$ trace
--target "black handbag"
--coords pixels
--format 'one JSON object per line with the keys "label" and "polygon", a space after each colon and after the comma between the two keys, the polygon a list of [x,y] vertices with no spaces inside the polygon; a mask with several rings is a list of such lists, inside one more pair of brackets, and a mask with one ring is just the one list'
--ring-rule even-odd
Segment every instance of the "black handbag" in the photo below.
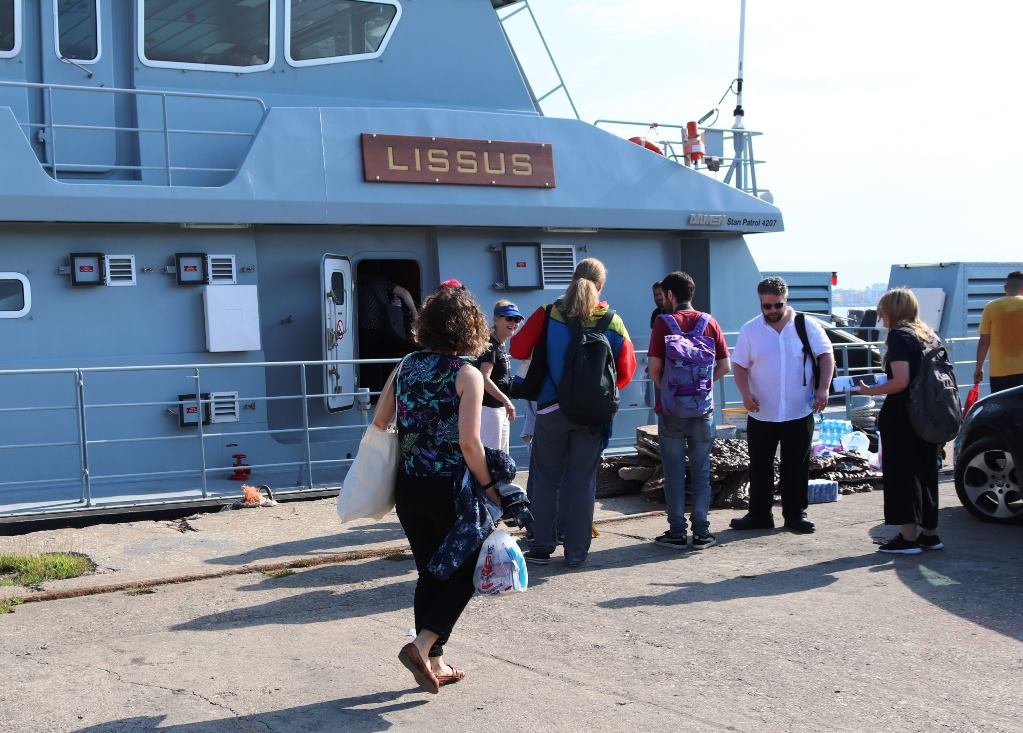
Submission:
{"label": "black handbag", "polygon": [[552,304],[545,307],[545,318],[539,341],[533,350],[529,366],[526,375],[521,381],[513,380],[510,390],[510,396],[514,399],[523,399],[535,402],[538,398],[548,374],[547,363],[547,333],[551,315]]}

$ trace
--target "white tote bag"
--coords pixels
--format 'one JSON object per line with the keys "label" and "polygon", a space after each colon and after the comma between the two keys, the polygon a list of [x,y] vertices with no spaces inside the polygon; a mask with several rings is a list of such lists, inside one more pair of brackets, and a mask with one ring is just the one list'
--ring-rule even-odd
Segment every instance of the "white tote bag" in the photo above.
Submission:
{"label": "white tote bag", "polygon": [[[370,423],[362,439],[354,461],[345,477],[338,501],[337,510],[341,522],[347,522],[357,519],[370,518],[378,520],[395,507],[395,486],[399,455],[397,428],[393,423],[384,431]],[[397,392],[398,380],[397,373],[394,381],[395,405],[395,421],[397,418]],[[397,368],[399,374],[404,359]]]}

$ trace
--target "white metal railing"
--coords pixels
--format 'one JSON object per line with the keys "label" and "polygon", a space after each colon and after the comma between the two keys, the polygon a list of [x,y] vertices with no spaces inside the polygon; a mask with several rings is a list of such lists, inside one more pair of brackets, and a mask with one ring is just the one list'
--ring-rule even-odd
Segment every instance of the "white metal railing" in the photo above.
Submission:
{"label": "white metal railing", "polygon": [[[209,498],[208,476],[234,471],[236,466],[209,466],[206,443],[212,439],[299,434],[302,455],[296,460],[246,465],[250,470],[302,467],[305,479],[299,490],[317,490],[316,471],[328,466],[345,467],[351,464],[352,458],[313,458],[312,436],[328,432],[353,433],[352,443],[356,443],[368,425],[373,396],[380,394],[366,389],[340,394],[310,393],[306,374],[310,367],[320,368],[326,365],[348,365],[395,364],[397,359],[354,359],[332,361],[235,363],[0,370],[0,379],[28,376],[67,376],[74,388],[74,400],[69,403],[1,407],[0,416],[68,412],[74,413],[75,439],[0,444],[0,455],[12,451],[39,449],[73,448],[77,451],[78,474],[81,485],[79,502],[82,507],[93,507],[93,482],[199,476],[202,499]],[[181,400],[155,400],[110,402],[89,402],[88,397],[89,380],[101,374],[148,373],[159,371],[180,371],[188,373],[194,382],[195,405],[198,412],[195,427],[181,434],[97,437],[94,432],[96,413],[111,409],[184,408]],[[270,370],[276,368],[298,370],[300,390],[297,394],[271,395],[238,395],[238,404],[281,401],[301,401],[301,423],[294,427],[266,428],[251,430],[228,430],[209,428],[202,422],[206,407],[213,404],[214,398],[202,399],[203,372],[236,369]],[[99,446],[134,445],[159,442],[176,443],[182,441],[195,441],[194,466],[178,470],[99,474],[94,471],[92,452]],[[333,425],[311,425],[308,400],[329,397],[351,397],[362,416],[357,422]],[[846,353],[838,376],[877,371],[871,364],[884,342],[833,344],[837,351]],[[623,407],[619,412],[622,417],[644,413],[652,419],[652,384],[642,367],[646,362],[646,350],[637,350],[637,361],[641,365],[633,382],[645,392],[646,403]],[[945,340],[955,365],[972,376],[974,351],[966,346],[977,341],[976,336]],[[742,404],[730,373],[715,385],[717,409]],[[0,481],[0,493],[6,488],[74,480],[75,476],[23,481]],[[855,349],[867,350],[868,366],[850,367],[848,355]],[[832,395],[832,407],[851,409],[850,393]],[[634,437],[630,434],[613,438],[610,447],[634,446]],[[969,376],[961,382],[961,389],[969,389],[973,380]],[[726,333],[726,339],[733,345],[737,333]],[[524,443],[515,443],[513,450],[525,450]],[[517,421],[523,419],[525,411],[520,409]],[[47,398],[56,392],[46,389]]]}
{"label": "white metal railing", "polygon": [[[756,159],[753,152],[753,139],[762,136],[762,132],[737,128],[699,127],[700,132],[707,149],[701,162],[691,162],[684,152],[686,125],[605,119],[598,119],[593,124],[598,127],[625,128],[644,138],[652,131],[667,131],[672,134],[678,132],[683,134],[677,139],[662,136],[655,142],[661,147],[666,158],[706,173],[715,173],[722,168],[726,171],[722,182],[737,188],[758,198],[770,192],[758,184],[756,165],[767,161]],[[729,147],[733,150],[732,156],[724,153]]]}
{"label": "white metal railing", "polygon": [[[173,165],[172,140],[173,136],[207,136],[217,138],[243,138],[247,140],[246,151],[254,138],[268,110],[262,99],[256,97],[187,92],[81,86],[24,82],[0,81],[0,88],[18,88],[40,90],[45,101],[46,121],[38,123],[19,121],[19,126],[25,129],[27,138],[31,141],[35,130],[35,139],[48,149],[48,155],[41,149],[36,149],[40,164],[54,179],[59,180],[62,172],[85,172],[128,171],[140,174],[146,171],[163,171],[164,186],[174,186],[174,172],[207,173],[223,173],[227,180],[237,172],[244,154],[238,156],[238,165],[230,168],[195,165]],[[162,136],[163,165],[124,165],[113,163],[94,164],[75,162],[61,162],[58,156],[57,133],[63,131],[126,133],[135,135],[154,134]],[[159,99],[161,124],[157,127],[124,126],[58,122],[58,113],[54,101],[54,92],[123,95],[135,98],[149,97]],[[218,130],[171,127],[168,100],[181,100],[185,99],[251,105],[260,111],[250,130]]]}

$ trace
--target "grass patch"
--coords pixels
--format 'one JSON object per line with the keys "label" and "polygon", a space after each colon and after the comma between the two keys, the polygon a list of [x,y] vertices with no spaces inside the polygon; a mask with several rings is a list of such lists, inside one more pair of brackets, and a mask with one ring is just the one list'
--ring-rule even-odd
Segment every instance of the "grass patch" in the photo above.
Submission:
{"label": "grass patch", "polygon": [[88,557],[79,553],[66,552],[25,555],[0,553],[0,586],[11,586],[15,585],[29,587],[36,586],[46,581],[74,578],[96,570],[96,565]]}
{"label": "grass patch", "polygon": [[284,569],[268,570],[263,572],[264,575],[269,578],[281,578],[290,576],[295,574],[295,571],[293,569],[285,568]]}
{"label": "grass patch", "polygon": [[21,598],[13,597],[14,598],[0,599],[0,615],[14,613],[14,607],[23,603],[24,602]]}

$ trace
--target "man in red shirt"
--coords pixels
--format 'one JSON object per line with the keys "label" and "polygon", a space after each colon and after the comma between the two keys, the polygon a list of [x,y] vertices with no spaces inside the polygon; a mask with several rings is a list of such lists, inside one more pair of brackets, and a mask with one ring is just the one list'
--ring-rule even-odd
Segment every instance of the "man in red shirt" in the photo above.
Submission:
{"label": "man in red shirt", "polygon": [[[713,413],[713,383],[729,372],[731,367],[729,353],[721,328],[713,317],[693,309],[691,304],[696,284],[686,272],[673,272],[662,281],[667,315],[659,316],[653,326],[648,352],[650,375],[656,388],[659,444],[665,479],[665,495],[669,525],[668,531],[654,540],[659,544],[682,549],[688,546],[687,527],[685,515],[685,467],[687,446],[689,454],[692,501],[693,550],[711,547],[716,541],[709,529],[710,483],[710,459],[714,436]],[[686,353],[703,353],[694,359],[680,358],[677,350],[666,350],[666,338],[674,335],[678,339],[684,339],[687,346]],[[662,381],[666,380],[669,367],[672,372],[674,395],[668,392],[671,405],[662,405]],[[666,365],[666,358],[674,358],[674,363]],[[673,319],[676,328],[667,319]]]}

